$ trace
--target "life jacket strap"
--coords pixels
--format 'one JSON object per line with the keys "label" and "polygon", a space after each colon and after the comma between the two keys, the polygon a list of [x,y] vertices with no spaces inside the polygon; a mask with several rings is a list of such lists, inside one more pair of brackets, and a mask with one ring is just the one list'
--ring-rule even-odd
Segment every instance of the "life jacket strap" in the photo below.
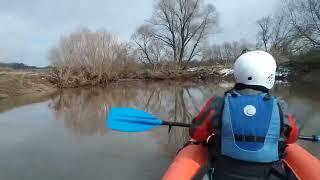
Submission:
{"label": "life jacket strap", "polygon": [[239,134],[234,134],[234,137],[236,141],[249,142],[255,142],[264,143],[265,139],[265,137],[259,136],[242,135]]}

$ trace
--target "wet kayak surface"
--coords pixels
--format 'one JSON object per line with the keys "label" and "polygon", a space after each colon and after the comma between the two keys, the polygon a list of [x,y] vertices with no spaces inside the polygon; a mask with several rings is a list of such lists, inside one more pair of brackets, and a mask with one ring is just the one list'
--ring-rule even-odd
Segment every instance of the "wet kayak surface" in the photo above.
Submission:
{"label": "wet kayak surface", "polygon": [[[122,107],[134,107],[148,111],[165,120],[185,122],[189,122],[211,95],[222,95],[225,90],[231,87],[230,83],[217,85],[208,83],[202,84],[185,83],[181,84],[166,82],[159,83],[145,82],[132,82],[130,83],[123,83],[106,88],[91,88],[67,90],[43,102],[17,107],[8,111],[0,113],[0,179],[14,180],[19,179],[138,179],[159,179],[168,167],[176,151],[188,137],[188,128],[173,128],[168,135],[168,128],[160,128],[144,133],[121,133],[105,129],[106,110],[113,106]],[[320,114],[320,95],[316,94],[317,89],[305,87],[301,90],[294,87],[278,85],[274,93],[280,96],[289,103],[289,109],[300,121],[302,128],[302,133],[306,135],[320,133],[318,118]],[[319,145],[300,141],[303,146],[313,154],[320,158],[320,150]]]}

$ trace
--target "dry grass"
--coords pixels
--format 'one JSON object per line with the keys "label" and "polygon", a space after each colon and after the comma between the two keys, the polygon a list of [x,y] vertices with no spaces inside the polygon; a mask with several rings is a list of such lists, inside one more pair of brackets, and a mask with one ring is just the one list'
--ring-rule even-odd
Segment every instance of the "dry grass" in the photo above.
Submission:
{"label": "dry grass", "polygon": [[17,71],[11,70],[13,71],[0,71],[0,112],[6,111],[14,107],[32,103],[44,101],[45,100],[56,92],[56,88],[48,82],[46,73],[35,72],[31,72]]}
{"label": "dry grass", "polygon": [[24,72],[20,71],[6,72],[2,71],[1,73],[0,71],[0,99],[12,97],[16,96],[29,95],[35,95],[39,96],[40,95],[49,93],[55,90],[54,86],[48,82],[46,73],[32,72]]}

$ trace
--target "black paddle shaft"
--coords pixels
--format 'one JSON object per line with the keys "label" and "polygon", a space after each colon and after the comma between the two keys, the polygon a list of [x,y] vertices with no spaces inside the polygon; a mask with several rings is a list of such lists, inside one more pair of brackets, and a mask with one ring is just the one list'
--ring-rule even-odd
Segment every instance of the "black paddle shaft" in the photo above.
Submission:
{"label": "black paddle shaft", "polygon": [[162,125],[174,126],[185,127],[191,127],[191,124],[186,123],[174,122],[162,121]]}
{"label": "black paddle shaft", "polygon": [[[183,127],[191,127],[191,124],[187,123],[174,122],[162,121],[162,125],[174,126]],[[301,140],[304,140],[316,142],[319,141],[317,137],[317,136],[314,135],[310,136],[304,136],[303,135],[299,136],[300,141]]]}
{"label": "black paddle shaft", "polygon": [[316,137],[318,136],[313,135],[311,136],[299,136],[299,139],[304,140],[306,140],[316,142],[320,140]]}

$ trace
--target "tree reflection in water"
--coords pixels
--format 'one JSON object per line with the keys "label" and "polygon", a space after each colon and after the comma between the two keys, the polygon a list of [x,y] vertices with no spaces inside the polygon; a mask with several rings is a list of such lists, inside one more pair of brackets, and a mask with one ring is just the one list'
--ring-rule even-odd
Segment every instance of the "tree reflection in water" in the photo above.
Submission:
{"label": "tree reflection in water", "polygon": [[[54,98],[52,107],[55,113],[56,119],[64,121],[65,127],[70,129],[74,134],[85,134],[90,135],[99,134],[103,135],[108,131],[105,127],[106,114],[111,107],[131,107],[141,109],[147,111],[164,120],[189,123],[209,97],[217,94],[222,95],[225,89],[212,84],[206,84],[198,85],[191,83],[185,83],[163,82],[158,83],[150,82],[132,82],[130,83],[123,83],[115,84],[106,88],[86,88],[65,90],[61,91],[58,96]],[[168,136],[168,143],[180,146],[188,139],[188,128],[173,127],[169,134],[169,137],[166,133],[162,136]]]}

